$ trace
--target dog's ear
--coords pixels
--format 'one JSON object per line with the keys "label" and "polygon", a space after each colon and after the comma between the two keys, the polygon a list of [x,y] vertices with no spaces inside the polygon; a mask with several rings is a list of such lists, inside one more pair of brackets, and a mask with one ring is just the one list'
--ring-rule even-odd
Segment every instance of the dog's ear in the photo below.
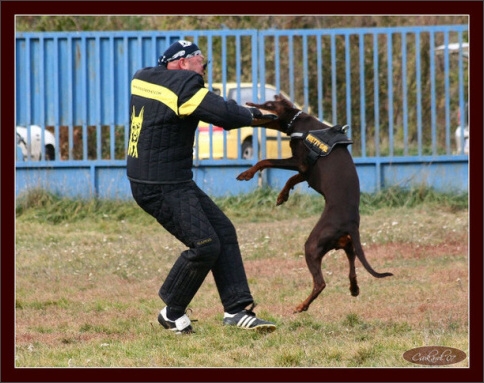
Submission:
{"label": "dog's ear", "polygon": [[276,101],[282,102],[285,105],[289,108],[294,108],[294,104],[288,99],[281,94],[274,96]]}
{"label": "dog's ear", "polygon": [[275,102],[276,101],[281,101],[285,99],[283,95],[282,97],[282,94],[277,94],[279,95],[274,95]]}

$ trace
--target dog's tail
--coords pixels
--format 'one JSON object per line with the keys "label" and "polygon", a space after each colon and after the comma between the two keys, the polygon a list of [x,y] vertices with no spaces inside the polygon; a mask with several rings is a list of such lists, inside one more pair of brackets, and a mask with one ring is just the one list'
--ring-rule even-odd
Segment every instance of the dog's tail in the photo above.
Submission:
{"label": "dog's tail", "polygon": [[382,278],[390,276],[393,276],[393,274],[388,272],[380,273],[376,272],[372,267],[367,260],[361,244],[360,238],[358,230],[355,230],[354,233],[351,233],[350,236],[352,240],[355,251],[357,257],[363,265],[366,270],[374,277],[378,278]]}

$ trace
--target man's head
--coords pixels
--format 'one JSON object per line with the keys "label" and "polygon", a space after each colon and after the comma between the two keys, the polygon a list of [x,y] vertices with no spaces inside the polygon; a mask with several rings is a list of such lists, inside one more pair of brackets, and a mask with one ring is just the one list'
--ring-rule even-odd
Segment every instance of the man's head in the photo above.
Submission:
{"label": "man's head", "polygon": [[191,70],[196,72],[203,76],[206,68],[205,59],[197,45],[185,40],[179,40],[171,45],[158,59],[158,64],[166,66],[169,69],[174,69]]}

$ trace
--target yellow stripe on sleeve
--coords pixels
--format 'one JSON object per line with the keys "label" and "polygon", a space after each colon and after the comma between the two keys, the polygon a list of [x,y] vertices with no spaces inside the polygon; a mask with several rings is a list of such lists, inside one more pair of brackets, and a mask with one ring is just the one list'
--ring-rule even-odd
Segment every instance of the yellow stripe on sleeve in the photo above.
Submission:
{"label": "yellow stripe on sleeve", "polygon": [[153,84],[142,80],[137,79],[133,79],[131,83],[131,94],[146,98],[156,100],[164,104],[171,109],[174,113],[178,115],[177,104],[178,98],[176,94],[169,89],[165,87],[158,85]]}
{"label": "yellow stripe on sleeve", "polygon": [[208,92],[208,89],[204,88],[202,88],[193,96],[186,102],[182,105],[180,107],[180,111],[179,109],[180,116],[187,116],[193,113],[193,112],[200,104]]}

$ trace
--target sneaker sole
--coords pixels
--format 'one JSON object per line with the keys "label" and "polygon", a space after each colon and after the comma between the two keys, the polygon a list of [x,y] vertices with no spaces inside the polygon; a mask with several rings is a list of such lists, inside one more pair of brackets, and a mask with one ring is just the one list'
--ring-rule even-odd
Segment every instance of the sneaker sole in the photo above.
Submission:
{"label": "sneaker sole", "polygon": [[256,331],[262,333],[268,333],[272,332],[276,330],[276,326],[272,324],[263,324],[252,327],[248,327],[238,326],[235,324],[225,324],[224,322],[224,326],[231,327],[239,328],[239,329]]}
{"label": "sneaker sole", "polygon": [[276,330],[276,326],[274,325],[261,325],[250,329],[250,330],[254,330],[260,333],[270,333]]}

